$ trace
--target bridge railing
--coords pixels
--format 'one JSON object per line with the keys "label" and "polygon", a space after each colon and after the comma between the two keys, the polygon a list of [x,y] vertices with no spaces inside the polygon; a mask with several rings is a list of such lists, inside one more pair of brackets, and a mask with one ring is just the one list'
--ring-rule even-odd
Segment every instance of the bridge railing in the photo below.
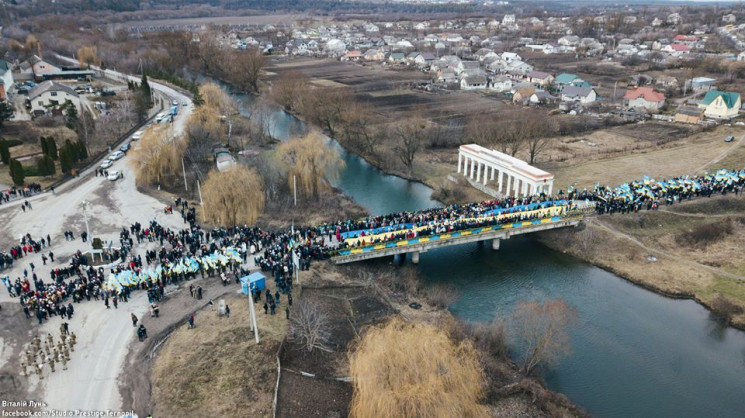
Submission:
{"label": "bridge railing", "polygon": [[588,210],[592,211],[594,209],[582,207],[570,210],[564,215],[499,224],[466,229],[433,235],[429,235],[407,239],[374,243],[362,246],[350,247],[334,250],[329,252],[330,257],[339,257],[366,253],[380,251],[390,248],[399,247],[422,243],[455,239],[461,237],[483,234],[504,230],[510,230],[537,225],[556,223],[562,221],[579,220],[583,219]]}

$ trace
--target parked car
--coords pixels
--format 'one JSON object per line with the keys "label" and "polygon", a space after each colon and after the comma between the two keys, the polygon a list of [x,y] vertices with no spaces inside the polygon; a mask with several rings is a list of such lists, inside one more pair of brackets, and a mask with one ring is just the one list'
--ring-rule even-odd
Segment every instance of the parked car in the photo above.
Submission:
{"label": "parked car", "polygon": [[182,104],[184,107],[188,106],[188,101],[186,100],[185,99],[182,103]]}
{"label": "parked car", "polygon": [[174,99],[173,101],[172,99],[172,105],[174,106],[178,106],[178,101]]}
{"label": "parked car", "polygon": [[135,141],[140,140],[144,132],[141,130],[136,132],[132,135],[131,140]]}
{"label": "parked car", "polygon": [[113,161],[106,159],[100,164],[100,168],[102,169],[106,169],[112,166],[113,165]]}
{"label": "parked car", "polygon": [[123,174],[122,171],[114,170],[113,171],[109,171],[107,179],[111,181],[115,181],[119,179],[119,178],[123,178]]}
{"label": "parked car", "polygon": [[131,147],[129,142],[126,143],[125,143],[120,147],[120,151],[126,153],[130,148]]}
{"label": "parked car", "polygon": [[125,156],[124,152],[120,151],[116,151],[110,155],[109,159],[113,160],[117,160],[120,159]]}
{"label": "parked car", "polygon": [[727,136],[726,138],[725,136],[724,142],[733,142],[734,140],[734,136]]}

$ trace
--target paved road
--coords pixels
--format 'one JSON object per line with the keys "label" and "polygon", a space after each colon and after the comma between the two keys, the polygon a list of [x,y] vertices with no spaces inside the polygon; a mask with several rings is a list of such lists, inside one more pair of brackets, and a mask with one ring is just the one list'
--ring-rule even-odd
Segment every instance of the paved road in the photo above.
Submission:
{"label": "paved road", "polygon": [[[118,233],[122,227],[138,221],[142,223],[155,219],[160,223],[171,228],[183,228],[184,224],[179,214],[165,215],[162,211],[164,203],[137,191],[132,172],[127,166],[129,156],[114,163],[113,169],[124,169],[125,177],[115,182],[94,175],[96,165],[56,190],[56,194],[44,193],[29,199],[33,206],[32,210],[21,212],[20,201],[0,206],[0,224],[5,226],[0,232],[0,244],[5,251],[22,235],[28,233],[37,238],[50,234],[52,238],[52,250],[59,266],[65,265],[74,251],[86,249],[79,237],[85,226],[81,202],[89,201],[89,222],[92,235],[118,244]],[[117,381],[126,355],[127,346],[136,336],[130,320],[130,312],[142,317],[147,308],[146,294],[139,292],[127,303],[120,303],[119,309],[106,309],[102,302],[85,302],[75,305],[76,313],[70,324],[70,329],[78,335],[78,342],[67,371],[51,373],[47,370],[45,379],[40,381],[34,376],[29,377],[32,390],[38,390],[40,397],[51,409],[122,409]],[[189,98],[170,88],[151,81],[153,89],[181,102],[187,101],[189,105],[184,107],[172,125],[174,136],[183,133],[185,122],[193,107]],[[36,273],[47,280],[50,266],[43,266],[40,255],[34,254],[23,259],[7,273],[13,278],[22,276],[22,271],[32,262],[37,266]],[[42,336],[48,332],[58,336],[61,319],[53,318],[38,329]],[[78,239],[74,241],[65,241],[62,233],[67,230],[72,230]],[[3,288],[0,301],[17,303],[17,299],[11,300]],[[123,79],[124,75],[107,71],[109,77]],[[7,361],[4,350],[0,355],[0,366]]]}

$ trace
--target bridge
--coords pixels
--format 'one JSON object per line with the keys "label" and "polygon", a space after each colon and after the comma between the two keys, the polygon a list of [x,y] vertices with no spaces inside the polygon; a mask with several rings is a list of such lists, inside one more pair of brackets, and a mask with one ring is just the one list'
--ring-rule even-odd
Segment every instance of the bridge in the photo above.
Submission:
{"label": "bridge", "polygon": [[[412,263],[417,264],[419,260],[419,255],[432,249],[475,242],[491,241],[492,250],[499,250],[501,240],[508,239],[512,236],[526,234],[553,229],[578,226],[584,219],[585,215],[594,211],[594,202],[572,202],[572,209],[557,215],[514,222],[509,222],[442,233],[392,241],[377,242],[365,245],[361,238],[356,237],[352,239],[352,246],[331,252],[331,261],[337,264],[342,264],[395,255],[410,253]],[[526,214],[537,211],[533,210],[523,212],[511,213],[511,216]]]}

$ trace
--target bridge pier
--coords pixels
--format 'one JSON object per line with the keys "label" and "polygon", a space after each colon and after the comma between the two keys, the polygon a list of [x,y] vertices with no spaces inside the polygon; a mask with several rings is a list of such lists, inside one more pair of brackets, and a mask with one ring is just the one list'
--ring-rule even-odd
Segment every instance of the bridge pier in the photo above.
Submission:
{"label": "bridge pier", "polygon": [[500,249],[500,239],[498,238],[494,238],[492,241],[492,250],[496,250],[495,251]]}
{"label": "bridge pier", "polygon": [[412,264],[418,264],[419,262],[420,252],[416,251],[411,253],[411,260]]}

